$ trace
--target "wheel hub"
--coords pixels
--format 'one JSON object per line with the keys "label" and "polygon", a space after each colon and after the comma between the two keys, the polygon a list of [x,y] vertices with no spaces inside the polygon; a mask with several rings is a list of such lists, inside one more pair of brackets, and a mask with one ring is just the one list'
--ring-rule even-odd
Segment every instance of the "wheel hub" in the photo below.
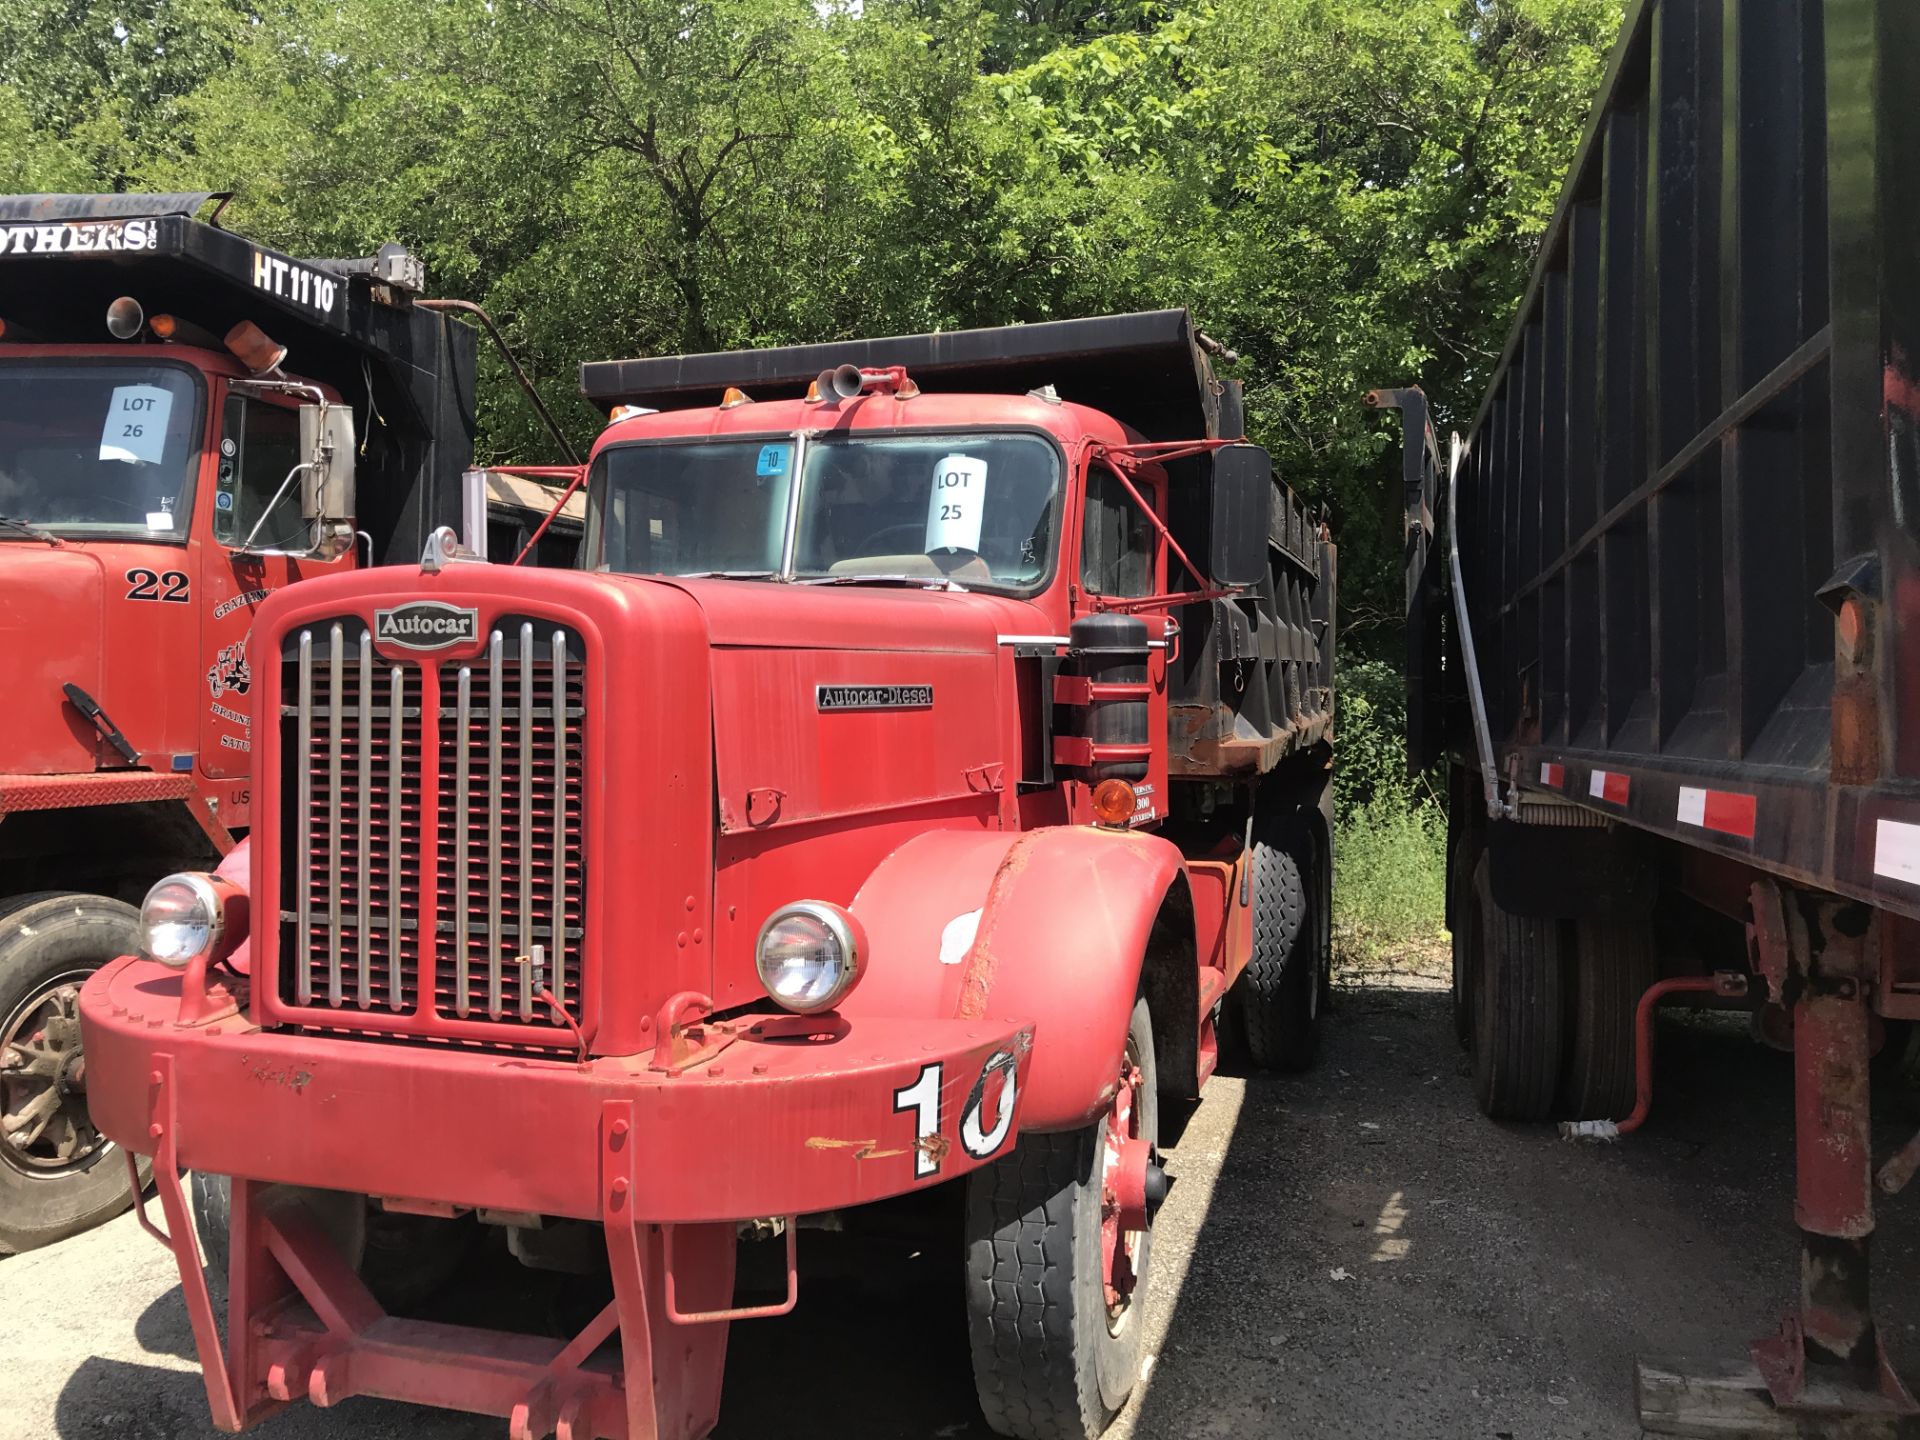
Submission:
{"label": "wheel hub", "polygon": [[1101,1241],[1104,1287],[1110,1327],[1117,1327],[1124,1317],[1140,1279],[1137,1264],[1158,1198],[1165,1194],[1165,1176],[1160,1170],[1150,1142],[1140,1135],[1138,1092],[1143,1075],[1129,1050],[1102,1135],[1103,1155],[1101,1211]]}
{"label": "wheel hub", "polygon": [[85,1076],[78,1007],[81,975],[60,976],[26,999],[0,1031],[0,1158],[33,1175],[69,1169],[85,1162],[107,1142],[89,1120],[84,1086]]}

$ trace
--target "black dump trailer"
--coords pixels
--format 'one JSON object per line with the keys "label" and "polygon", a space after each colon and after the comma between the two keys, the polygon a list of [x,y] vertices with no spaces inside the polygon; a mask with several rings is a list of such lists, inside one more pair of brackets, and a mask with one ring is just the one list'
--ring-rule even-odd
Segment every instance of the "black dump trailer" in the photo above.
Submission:
{"label": "black dump trailer", "polygon": [[1576,1136],[1629,1133],[1649,1111],[1652,1008],[1670,993],[1751,1009],[1756,1034],[1795,1055],[1798,1223],[1803,1234],[1803,1298],[1778,1333],[1750,1347],[1751,1367],[1710,1377],[1642,1365],[1642,1423],[1676,1433],[1795,1433],[1830,1419],[1871,1425],[1914,1410],[1874,1327],[1868,1281],[1873,1188],[1895,1193],[1920,1164],[1920,1141],[1886,1136],[1894,1157],[1875,1171],[1867,1062],[1920,1016],[1920,127],[1920,4],[1901,0],[1644,0],[1632,6],[1508,341],[1470,427],[1442,447],[1419,390],[1374,392],[1404,420],[1410,762],[1448,767],[1455,1018],[1484,1111],[1508,1119],[1562,1118]]}

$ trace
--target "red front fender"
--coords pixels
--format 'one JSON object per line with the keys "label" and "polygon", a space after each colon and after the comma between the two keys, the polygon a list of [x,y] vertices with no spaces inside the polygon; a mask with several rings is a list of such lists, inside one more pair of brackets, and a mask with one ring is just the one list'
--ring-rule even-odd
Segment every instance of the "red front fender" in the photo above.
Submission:
{"label": "red front fender", "polygon": [[1076,1129],[1105,1111],[1118,1073],[1150,933],[1168,891],[1183,874],[1183,859],[1172,843],[1151,834],[1062,826],[1017,834],[935,831],[911,839],[878,866],[851,903],[871,939],[872,968],[842,1008],[850,1016],[1015,1019],[1034,1024],[1034,1046],[1022,1111],[1022,1130]]}

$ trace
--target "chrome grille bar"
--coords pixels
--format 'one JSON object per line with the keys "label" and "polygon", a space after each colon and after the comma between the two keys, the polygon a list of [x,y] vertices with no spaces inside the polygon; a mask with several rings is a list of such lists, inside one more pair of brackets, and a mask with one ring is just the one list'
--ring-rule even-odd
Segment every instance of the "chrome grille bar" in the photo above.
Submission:
{"label": "chrome grille bar", "polygon": [[387,941],[390,991],[389,1007],[397,1012],[404,1008],[403,989],[403,959],[401,945],[401,895],[404,888],[401,866],[402,854],[404,684],[402,668],[393,665],[389,672],[389,775],[388,808],[389,878]]}
{"label": "chrome grille bar", "polygon": [[457,734],[455,752],[455,981],[454,992],[456,1013],[464,1019],[470,1012],[469,980],[470,974],[469,799],[472,668],[463,665],[458,671],[457,694]]}
{"label": "chrome grille bar", "polygon": [[501,824],[502,784],[502,730],[503,636],[496,629],[491,635],[489,651],[490,681],[489,697],[489,878],[488,882],[489,994],[489,1018],[499,1019],[502,1014],[501,941],[502,858],[503,828]]}
{"label": "chrome grille bar", "polygon": [[[519,721],[519,793],[520,861],[518,954],[530,957],[533,938],[533,807],[534,627],[530,621],[520,624],[520,667],[518,701]],[[531,971],[522,969],[520,1019],[531,1020],[533,1012],[533,987]]]}
{"label": "chrome grille bar", "polygon": [[357,873],[356,926],[358,943],[357,1000],[361,1009],[371,1008],[371,940],[369,928],[369,910],[371,830],[372,638],[370,631],[362,631],[359,649],[359,720],[356,741],[358,749],[358,772],[356,826]]}
{"label": "chrome grille bar", "polygon": [[297,757],[297,815],[294,826],[297,839],[296,872],[298,877],[296,905],[297,953],[287,958],[296,964],[296,997],[303,1006],[312,1001],[312,980],[309,966],[312,922],[312,775],[312,631],[303,629],[298,642]]}
{"label": "chrome grille bar", "polygon": [[328,912],[328,991],[330,1004],[339,1008],[343,998],[342,956],[340,935],[341,915],[341,893],[342,807],[340,801],[343,752],[341,722],[344,636],[343,625],[335,622],[330,629],[328,718],[329,733],[328,790],[329,821]]}
{"label": "chrome grille bar", "polygon": [[567,652],[565,631],[555,628],[551,638],[551,706],[554,737],[553,763],[552,854],[550,944],[552,975],[550,982],[553,994],[564,1004],[566,985],[565,887],[567,739]]}

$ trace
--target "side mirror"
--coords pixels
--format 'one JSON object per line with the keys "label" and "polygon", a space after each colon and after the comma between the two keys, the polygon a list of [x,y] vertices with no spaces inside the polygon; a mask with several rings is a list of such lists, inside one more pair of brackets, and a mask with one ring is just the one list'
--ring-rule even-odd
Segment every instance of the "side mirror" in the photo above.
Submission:
{"label": "side mirror", "polygon": [[355,513],[355,430],[351,409],[345,405],[306,404],[299,407],[300,457],[310,467],[302,473],[301,506],[303,518],[324,527],[343,525],[351,528]]}
{"label": "side mirror", "polygon": [[1274,489],[1270,456],[1262,447],[1240,444],[1223,448],[1213,453],[1208,538],[1208,579],[1220,586],[1249,586],[1257,583],[1267,574],[1267,548]]}

